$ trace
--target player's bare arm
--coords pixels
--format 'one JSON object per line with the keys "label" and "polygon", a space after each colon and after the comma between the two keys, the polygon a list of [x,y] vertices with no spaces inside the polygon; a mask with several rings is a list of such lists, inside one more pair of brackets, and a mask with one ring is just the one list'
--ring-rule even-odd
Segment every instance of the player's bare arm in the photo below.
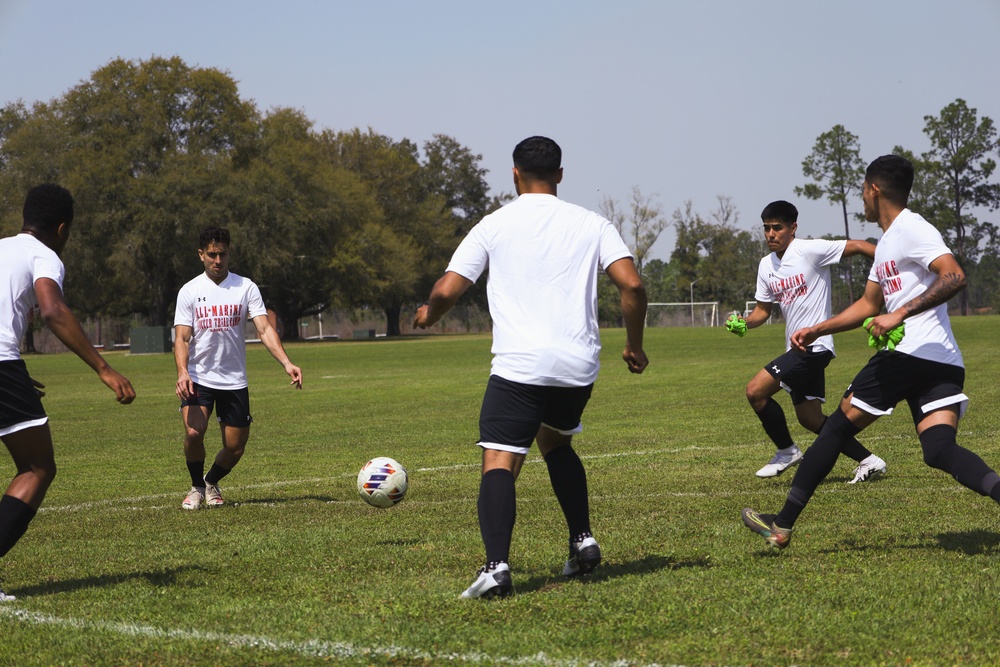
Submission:
{"label": "player's bare arm", "polygon": [[953,255],[949,253],[937,258],[928,268],[937,275],[936,280],[922,293],[891,313],[887,313],[874,318],[869,327],[870,333],[875,336],[881,336],[896,327],[907,318],[935,307],[946,302],[959,292],[967,287],[966,275]]}
{"label": "player's bare arm", "polygon": [[454,272],[448,271],[437,281],[433,287],[427,303],[419,308],[414,318],[413,324],[414,328],[425,329],[438,321],[454,306],[457,301],[471,286],[474,282]]}
{"label": "player's bare arm", "polygon": [[175,393],[182,401],[187,399],[194,394],[193,383],[188,372],[190,344],[193,334],[193,327],[186,325],[175,325],[175,331],[174,354],[177,371],[177,381],[175,387]]}
{"label": "player's bare arm", "polygon": [[884,305],[884,297],[878,283],[868,280],[864,294],[861,297],[842,312],[816,325],[798,330],[791,335],[790,342],[793,348],[804,352],[811,343],[821,336],[849,330],[859,327],[867,318],[878,314]]}
{"label": "player's bare arm", "polygon": [[90,343],[82,328],[63,298],[62,291],[57,282],[48,278],[40,278],[34,285],[41,315],[49,328],[63,344],[89,365],[106,385],[115,392],[116,400],[123,404],[131,403],[135,397],[135,391],[129,380],[113,369]]}
{"label": "player's bare arm", "polygon": [[629,256],[615,261],[605,269],[609,278],[619,291],[623,318],[626,327],[627,341],[622,357],[631,373],[642,373],[648,365],[649,361],[643,349],[643,337],[647,303],[647,296],[645,288],[637,271],[634,262]]}
{"label": "player's bare arm", "polygon": [[771,315],[773,307],[773,303],[769,302],[762,302],[758,301],[749,315],[745,318],[739,315],[737,317],[745,321],[749,330],[760,326],[767,322]]}
{"label": "player's bare arm", "polygon": [[846,244],[842,257],[850,257],[858,255],[862,255],[870,259],[874,259],[876,246],[869,242],[861,240],[849,239]]}
{"label": "player's bare arm", "polygon": [[285,352],[277,332],[266,315],[260,315],[252,319],[262,344],[283,367],[285,371],[292,379],[290,383],[298,389],[302,388],[303,377],[301,369],[292,363]]}

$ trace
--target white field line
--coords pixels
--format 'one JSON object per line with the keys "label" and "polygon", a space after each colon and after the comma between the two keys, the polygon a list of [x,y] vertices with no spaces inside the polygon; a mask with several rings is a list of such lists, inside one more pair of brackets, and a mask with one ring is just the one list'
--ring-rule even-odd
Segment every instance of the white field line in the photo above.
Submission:
{"label": "white field line", "polygon": [[[163,509],[163,506],[151,507],[138,507],[134,506],[145,502],[179,497],[181,493],[173,492],[139,496],[128,498],[112,498],[60,506],[44,506],[39,509],[39,513],[57,512],[75,512],[112,505],[119,510]],[[707,447],[692,446],[611,453],[595,455],[580,455],[581,460],[593,460],[664,455],[698,451],[723,451],[737,449],[755,448],[767,444],[762,441],[733,445]],[[260,489],[328,482],[338,479],[355,477],[356,473],[351,472],[322,477],[282,480],[227,487],[237,491]],[[478,468],[481,463],[471,463],[411,469],[411,472],[436,472],[474,468]],[[700,497],[705,496],[722,497],[735,494],[720,491],[708,493],[662,492],[652,495],[678,497]],[[880,436],[866,438],[864,442],[915,439],[915,435],[910,433],[900,435]],[[536,465],[544,462],[540,457],[533,457],[525,461],[525,465]],[[345,501],[330,501],[333,503]]]}
{"label": "white field line", "polygon": [[[292,654],[305,657],[340,659],[374,658],[420,660],[434,664],[447,663],[497,664],[530,667],[636,667],[641,664],[627,660],[603,661],[553,658],[543,652],[521,657],[495,655],[478,652],[463,653],[435,652],[396,646],[366,647],[344,642],[322,640],[292,641],[260,636],[191,630],[162,628],[148,625],[58,617],[19,609],[15,603],[5,603],[0,606],[0,615],[28,624],[53,626],[85,631],[95,631],[140,638],[194,641],[226,646],[235,649],[269,651]],[[669,667],[658,663],[646,663],[643,667]]]}

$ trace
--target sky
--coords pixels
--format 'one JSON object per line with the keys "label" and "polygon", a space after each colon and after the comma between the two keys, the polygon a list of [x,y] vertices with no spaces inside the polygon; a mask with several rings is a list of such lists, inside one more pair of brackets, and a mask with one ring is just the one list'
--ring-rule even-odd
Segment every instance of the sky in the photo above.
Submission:
{"label": "sky", "polygon": [[[800,167],[819,136],[839,123],[858,137],[865,163],[899,145],[919,154],[929,149],[923,121],[958,98],[1000,123],[1000,90],[993,72],[1000,63],[1000,0],[725,0],[505,1],[445,0],[264,1],[0,0],[0,106],[19,99],[29,103],[57,98],[115,58],[181,57],[189,66],[222,69],[238,82],[241,97],[254,100],[261,112],[280,107],[298,108],[314,121],[316,129],[349,130],[357,127],[421,144],[437,134],[450,135],[481,157],[492,192],[513,192],[510,152],[519,140],[538,133],[555,139],[563,149],[564,178],[558,196],[596,211],[605,197],[626,205],[634,187],[653,198],[667,216],[688,202],[706,218],[724,195],[738,208],[740,229],[758,226],[760,210],[770,201],[785,198],[798,206],[800,236],[844,233],[840,207],[795,196],[794,188],[808,182]],[[675,239],[668,228],[651,256],[668,259]],[[876,226],[851,221],[851,236],[878,236]]]}

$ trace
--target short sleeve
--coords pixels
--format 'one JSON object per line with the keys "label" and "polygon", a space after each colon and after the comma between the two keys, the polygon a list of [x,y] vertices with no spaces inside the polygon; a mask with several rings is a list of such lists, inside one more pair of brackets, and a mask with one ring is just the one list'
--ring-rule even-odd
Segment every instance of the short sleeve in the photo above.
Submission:
{"label": "short sleeve", "polygon": [[194,319],[193,298],[192,291],[187,284],[179,291],[175,307],[174,326],[183,325],[194,328]]}
{"label": "short sleeve", "polygon": [[266,315],[266,308],[258,287],[253,281],[249,281],[247,300],[248,306],[248,319],[252,320],[257,317],[262,315]]}
{"label": "short sleeve", "polygon": [[484,229],[484,221],[476,225],[462,241],[454,253],[446,270],[455,273],[475,283],[488,266],[488,245]]}
{"label": "short sleeve", "polygon": [[846,248],[847,240],[830,240],[817,239],[809,240],[803,245],[803,249],[813,265],[819,268],[835,264],[840,261]]}

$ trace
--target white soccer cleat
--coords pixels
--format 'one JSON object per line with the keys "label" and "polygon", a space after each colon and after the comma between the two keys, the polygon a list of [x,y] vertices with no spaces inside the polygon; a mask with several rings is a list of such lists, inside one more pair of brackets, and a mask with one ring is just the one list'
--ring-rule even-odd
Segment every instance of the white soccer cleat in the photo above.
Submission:
{"label": "white soccer cleat", "polygon": [[861,461],[859,465],[854,472],[854,478],[847,483],[854,484],[859,482],[870,481],[885,474],[887,469],[885,461],[876,455],[872,454]]}
{"label": "white soccer cleat", "polygon": [[11,602],[16,600],[16,597],[12,595],[9,595],[0,590],[0,602]]}
{"label": "white soccer cleat", "polygon": [[182,509],[189,510],[195,510],[199,509],[205,499],[205,493],[203,489],[193,486],[190,491],[184,499],[182,503]]}
{"label": "white soccer cleat", "polygon": [[802,460],[803,453],[794,445],[789,448],[778,450],[769,463],[756,472],[757,476],[763,478],[775,477],[781,474],[790,467],[796,465]]}
{"label": "white soccer cleat", "polygon": [[480,598],[487,599],[509,597],[513,592],[513,586],[508,564],[501,562],[491,569],[484,566],[478,571],[476,579],[471,586],[461,594],[461,598]]}
{"label": "white soccer cleat", "polygon": [[564,567],[562,574],[567,577],[574,577],[588,574],[594,570],[601,561],[601,551],[599,545],[592,536],[588,535],[582,541],[570,543],[570,555]]}
{"label": "white soccer cleat", "polygon": [[206,482],[205,495],[205,505],[210,508],[223,506],[224,502],[219,485],[210,484]]}

